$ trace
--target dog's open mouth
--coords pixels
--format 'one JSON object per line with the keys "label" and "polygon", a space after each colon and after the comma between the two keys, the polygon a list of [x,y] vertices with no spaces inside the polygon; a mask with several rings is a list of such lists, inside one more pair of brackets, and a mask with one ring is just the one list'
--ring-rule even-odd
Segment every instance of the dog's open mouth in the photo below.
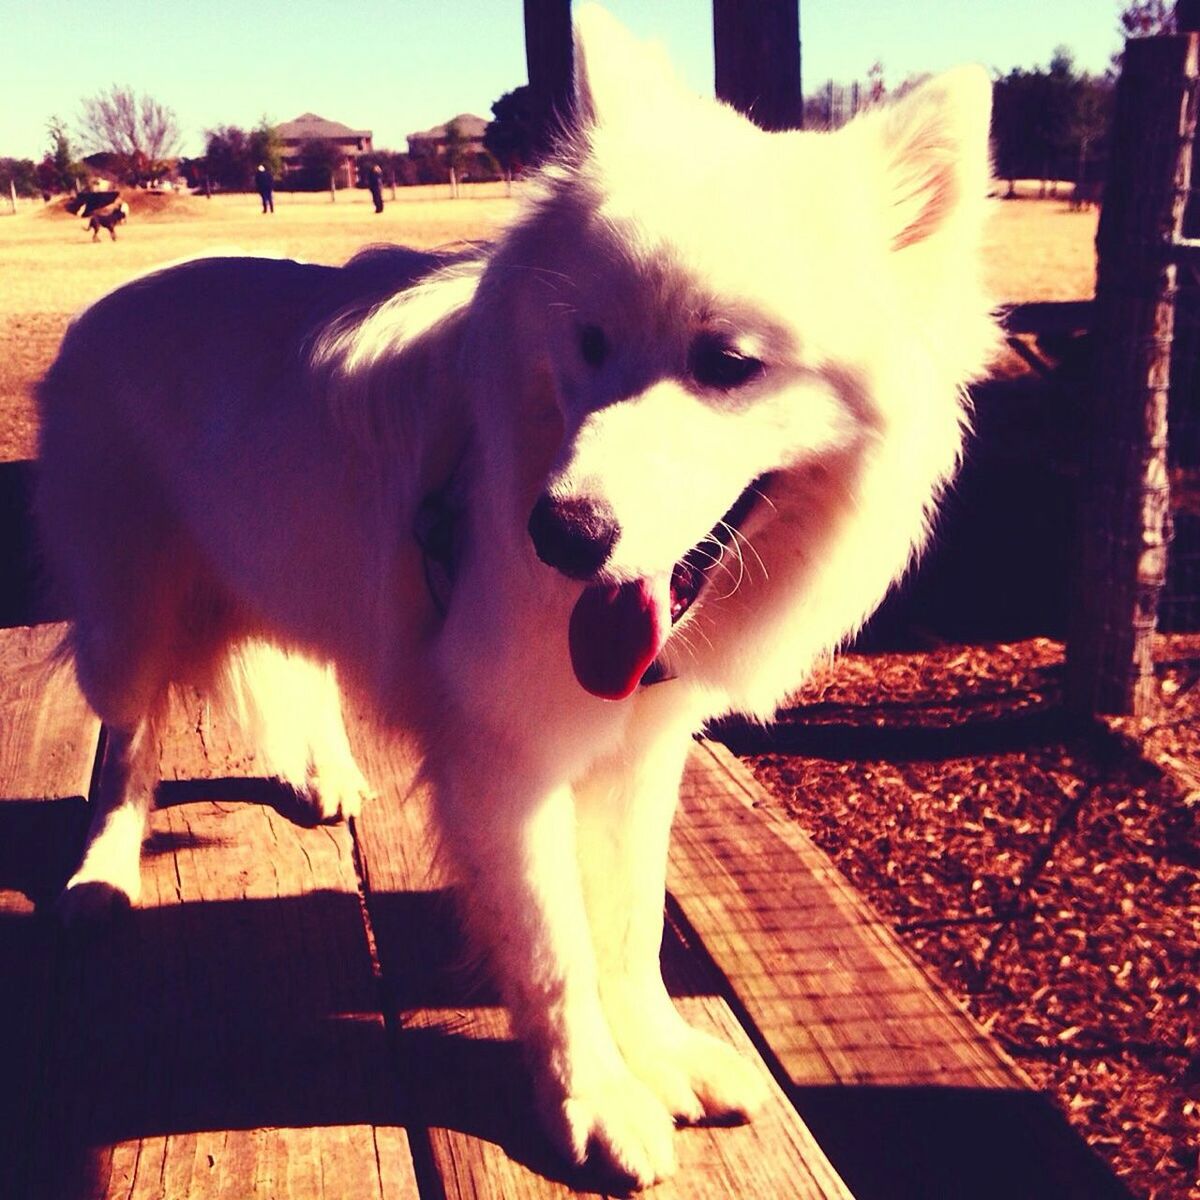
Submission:
{"label": "dog's open mouth", "polygon": [[756,479],[745,489],[718,524],[666,573],[643,577],[624,584],[602,583],[586,586],[570,617],[569,640],[572,663],[577,679],[588,692],[605,699],[620,700],[631,695],[662,650],[673,627],[694,604],[744,522],[763,497],[764,478]]}

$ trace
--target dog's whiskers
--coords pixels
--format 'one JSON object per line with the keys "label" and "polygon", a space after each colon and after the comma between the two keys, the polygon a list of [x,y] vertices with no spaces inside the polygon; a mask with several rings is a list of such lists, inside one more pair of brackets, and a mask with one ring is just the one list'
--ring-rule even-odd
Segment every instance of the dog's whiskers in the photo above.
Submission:
{"label": "dog's whiskers", "polygon": [[548,268],[523,264],[517,264],[513,269],[534,275],[554,283],[564,282],[577,291],[579,282],[566,273],[552,270]]}
{"label": "dog's whiskers", "polygon": [[778,509],[768,493],[757,487],[752,487],[750,490],[760,501],[770,506],[771,509],[777,513]]}
{"label": "dog's whiskers", "polygon": [[762,573],[762,578],[765,583],[770,577],[768,569],[754,546],[741,530],[734,529],[733,533],[737,543],[737,552],[744,562],[743,546],[752,554]]}

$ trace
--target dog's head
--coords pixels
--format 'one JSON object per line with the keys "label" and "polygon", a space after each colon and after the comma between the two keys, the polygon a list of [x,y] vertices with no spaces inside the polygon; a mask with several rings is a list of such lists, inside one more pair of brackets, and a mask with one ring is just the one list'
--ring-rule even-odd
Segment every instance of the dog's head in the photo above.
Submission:
{"label": "dog's head", "polygon": [[[729,590],[712,585],[738,547],[774,521],[804,522],[805,514],[781,511],[787,479],[825,473],[848,509],[858,503],[857,481],[888,444],[895,471],[918,474],[913,530],[957,458],[961,385],[980,371],[995,335],[978,277],[979,243],[988,177],[989,82],[981,69],[956,70],[833,134],[765,133],[724,105],[688,94],[656,51],[636,41],[606,13],[589,5],[578,12],[576,48],[578,130],[546,177],[532,214],[511,236],[505,258],[525,279],[537,311],[523,310],[520,323],[539,331],[532,352],[563,427],[562,440],[527,521],[533,547],[545,566],[586,584],[571,618],[571,650],[577,678],[590,692],[615,699],[629,695],[678,622]],[[912,504],[910,483],[898,479],[896,505]],[[795,534],[801,545],[821,542],[820,529]],[[906,533],[905,561],[920,536]]]}

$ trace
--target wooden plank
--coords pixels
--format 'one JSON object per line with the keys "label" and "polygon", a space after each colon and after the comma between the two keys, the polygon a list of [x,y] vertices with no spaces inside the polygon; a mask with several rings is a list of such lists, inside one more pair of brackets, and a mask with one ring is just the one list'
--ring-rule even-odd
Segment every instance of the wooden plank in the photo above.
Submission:
{"label": "wooden plank", "polygon": [[921,1200],[929,1196],[970,1196],[977,1200],[1130,1200],[1128,1193],[1046,1098],[1034,1092],[1020,1071],[926,975],[819,849],[772,805],[749,771],[723,747],[703,742],[689,764],[674,836],[669,883],[674,902],[723,974],[748,1023],[793,1082],[789,1093],[835,1167],[856,1195]]}
{"label": "wooden plank", "polygon": [[[555,1158],[536,1127],[530,1094],[505,1012],[492,992],[473,982],[464,962],[445,876],[432,855],[426,796],[419,791],[408,794],[403,777],[355,824],[380,962],[398,1008],[405,1073],[414,1080],[415,1122],[427,1127],[431,1157],[448,1197],[511,1200],[597,1194],[604,1187],[602,1180],[569,1170]],[[817,1198],[850,1196],[779,1088],[771,1080],[772,1102],[758,1121],[738,1128],[688,1128],[677,1135],[680,1173],[655,1187],[654,1197],[700,1200],[746,1196]],[[762,1063],[724,1001],[716,994],[715,983],[677,943],[668,940],[666,968],[673,992],[688,1020],[733,1042],[753,1060]],[[377,784],[385,775],[369,751],[359,759]]]}
{"label": "wooden plank", "polygon": [[701,742],[688,765],[675,829],[668,881],[670,892],[795,1086],[841,1083],[991,1087],[1026,1086],[1015,1066],[926,975],[828,859],[793,822],[772,819],[762,790],[749,771],[722,746]]}
{"label": "wooden plank", "polygon": [[1040,336],[1065,336],[1088,331],[1094,319],[1094,305],[1091,300],[1081,301],[1025,302],[1005,307],[1003,321],[1006,332],[1013,334],[1032,334]]}
{"label": "wooden plank", "polygon": [[52,669],[52,655],[65,630],[65,624],[0,629],[0,801],[83,797],[87,795],[100,725],[80,694],[71,668]]}
{"label": "wooden plank", "polygon": [[143,861],[144,895],[140,906],[108,928],[56,939],[54,976],[41,1055],[45,1073],[30,1105],[34,1114],[33,1177],[44,1194],[110,1198],[175,1197],[376,1197],[411,1200],[418,1194],[391,1063],[359,900],[352,842],[346,826],[297,827],[263,802],[279,796],[262,781],[234,778],[249,766],[249,750],[216,724],[211,728],[180,708],[164,747],[159,807],[152,815]]}
{"label": "wooden plank", "polygon": [[97,745],[98,723],[81,698],[70,671],[50,672],[49,658],[63,631],[63,626],[0,629],[0,1080],[0,1193],[16,1196],[34,1195],[28,1147],[33,1133],[29,1101],[41,1080],[47,993],[53,977],[54,957],[35,909],[50,904],[74,864],[86,824],[85,801]]}

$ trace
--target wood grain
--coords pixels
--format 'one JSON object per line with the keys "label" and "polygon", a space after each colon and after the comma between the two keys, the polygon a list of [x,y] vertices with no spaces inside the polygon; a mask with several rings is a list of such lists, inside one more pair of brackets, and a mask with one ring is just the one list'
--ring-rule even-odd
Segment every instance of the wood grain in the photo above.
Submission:
{"label": "wood grain", "polygon": [[[433,854],[426,797],[419,791],[408,794],[402,782],[368,807],[356,827],[379,958],[395,1002],[408,1074],[416,1081],[414,1123],[428,1128],[430,1151],[447,1195],[493,1200],[528,1200],[604,1193],[601,1178],[568,1170],[553,1155],[536,1127],[531,1097],[505,1013],[494,994],[465,965],[446,877]],[[772,1104],[755,1123],[735,1128],[693,1128],[678,1132],[679,1174],[654,1188],[655,1199],[724,1200],[734,1197],[846,1198],[849,1194],[784,1096],[772,1082]],[[667,972],[685,1015],[695,1024],[732,1041],[752,1060],[761,1061],[716,989],[716,982],[679,943],[668,940]],[[363,765],[372,779],[380,775],[368,752]]]}
{"label": "wood grain", "polygon": [[1013,1064],[930,980],[825,856],[793,822],[772,819],[766,797],[749,771],[724,748],[706,741],[697,748],[686,775],[672,844],[669,891],[794,1085],[852,1084],[999,1087],[1027,1086]]}
{"label": "wood grain", "polygon": [[37,1095],[44,1068],[42,1059],[48,1028],[47,998],[54,988],[56,959],[44,918],[35,914],[51,902],[76,861],[86,822],[86,796],[96,753],[99,725],[80,695],[70,671],[53,672],[48,663],[63,626],[0,629],[0,1080],[0,1193],[16,1196],[34,1195],[30,1146],[33,1134],[31,1106]]}
{"label": "wood grain", "polygon": [[[565,1169],[543,1141],[505,1011],[465,957],[422,792],[408,794],[411,772],[360,737],[363,766],[384,792],[352,826],[300,827],[290,797],[261,778],[251,749],[192,697],[177,705],[162,752],[160,793],[144,853],[144,901],[124,919],[82,937],[66,935],[33,910],[60,886],[78,849],[98,727],[67,676],[38,682],[36,663],[58,633],[51,627],[0,634],[1,784],[9,797],[63,797],[0,803],[0,1054],[11,1072],[0,1129],[0,1178],[12,1195],[97,1198],[216,1197],[544,1198],[606,1193],[602,1178]],[[821,1149],[779,1086],[764,1117],[746,1127],[679,1132],[680,1174],[655,1189],[656,1198],[849,1197],[826,1152],[850,1175],[871,1158],[872,1112],[883,1131],[928,1098],[997,1095],[1018,1101],[1006,1134],[1051,1186],[1028,1195],[1109,1195],[1106,1183],[1066,1134],[1027,1112],[1025,1082],[1013,1065],[924,974],[870,909],[796,826],[774,814],[751,774],[719,746],[700,744],[688,768],[670,861],[671,923],[664,945],[664,973],[687,1019],[733,1042],[754,1060],[762,1047],[797,1101],[805,1090],[821,1092]],[[954,1162],[939,1177],[954,1194],[992,1195]],[[903,1149],[879,1169],[895,1183]],[[917,1196],[934,1174],[910,1175]],[[942,1146],[930,1170],[954,1159]]]}
{"label": "wood grain", "polygon": [[86,797],[100,724],[81,696],[70,667],[54,670],[51,657],[66,627],[61,624],[0,629],[0,801]]}
{"label": "wood grain", "polygon": [[265,781],[241,778],[251,755],[235,736],[181,704],[163,749],[161,772],[170,782],[161,788],[144,851],[142,904],[105,928],[70,937],[52,932],[54,963],[40,1055],[45,1070],[33,1100],[32,1195],[127,1197],[374,1197],[409,1200],[418,1194],[362,919],[350,835],[346,826],[298,827],[269,805],[288,809],[285,797]]}

